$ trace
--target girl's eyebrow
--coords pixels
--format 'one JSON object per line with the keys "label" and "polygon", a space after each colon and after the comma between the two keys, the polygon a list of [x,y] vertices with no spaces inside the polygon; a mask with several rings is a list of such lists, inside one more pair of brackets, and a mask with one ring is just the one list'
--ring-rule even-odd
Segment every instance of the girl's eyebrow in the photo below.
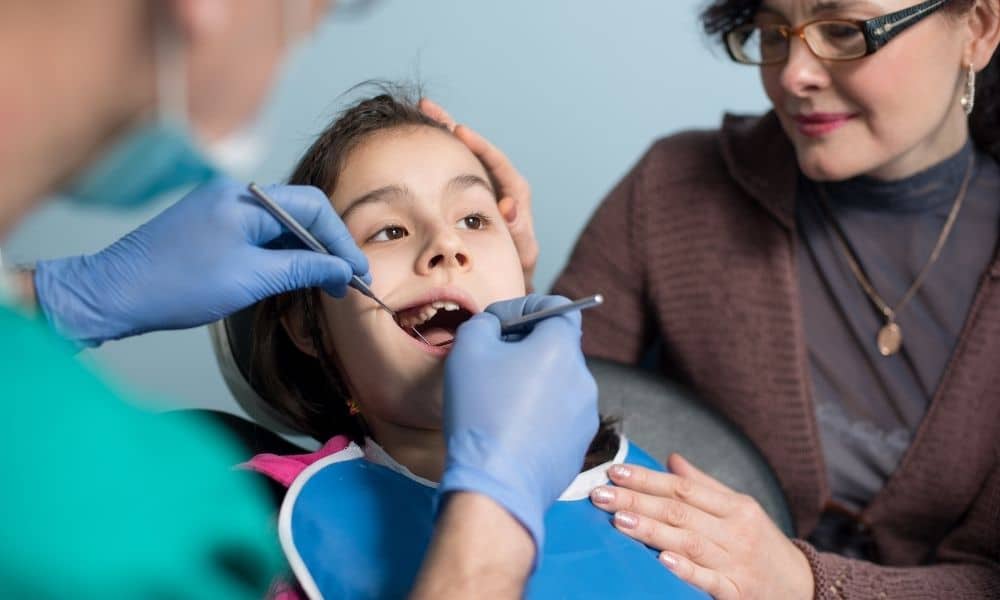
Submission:
{"label": "girl's eyebrow", "polygon": [[474,174],[463,174],[452,179],[446,186],[446,190],[451,191],[461,191],[473,187],[479,186],[484,188],[495,196],[496,195],[493,186],[486,179]]}
{"label": "girl's eyebrow", "polygon": [[[405,185],[391,184],[368,192],[352,200],[340,215],[341,220],[345,220],[351,212],[364,205],[378,203],[390,203],[398,199],[413,199],[414,195]],[[486,179],[474,174],[463,174],[455,177],[446,184],[445,188],[446,192],[460,191],[478,186],[483,188],[495,195],[493,187]]]}
{"label": "girl's eyebrow", "polygon": [[388,203],[397,198],[412,198],[414,194],[404,185],[391,184],[368,192],[351,201],[340,216],[341,220],[345,220],[350,213],[361,206],[368,204],[379,203]]}

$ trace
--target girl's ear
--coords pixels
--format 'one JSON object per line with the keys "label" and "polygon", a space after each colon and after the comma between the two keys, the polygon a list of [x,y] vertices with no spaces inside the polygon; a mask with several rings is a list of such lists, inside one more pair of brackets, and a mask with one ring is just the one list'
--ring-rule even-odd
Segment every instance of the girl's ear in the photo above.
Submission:
{"label": "girl's ear", "polygon": [[299,294],[296,299],[280,317],[281,324],[289,338],[300,351],[314,358],[318,358],[318,352],[313,341],[310,328],[315,325],[307,322],[303,297]]}

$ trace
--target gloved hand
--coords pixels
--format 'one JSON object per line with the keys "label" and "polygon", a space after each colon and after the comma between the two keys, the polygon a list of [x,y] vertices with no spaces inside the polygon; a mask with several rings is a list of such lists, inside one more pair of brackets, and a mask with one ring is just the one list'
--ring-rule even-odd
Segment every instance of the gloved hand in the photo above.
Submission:
{"label": "gloved hand", "polygon": [[261,247],[283,234],[282,226],[249,195],[244,184],[222,179],[198,188],[146,224],[97,254],[38,262],[35,282],[39,305],[53,327],[66,338],[89,346],[154,330],[189,328],[215,321],[268,296],[304,287],[321,287],[333,296],[343,296],[353,273],[367,278],[368,262],[322,191],[310,186],[268,186],[267,192],[336,256],[328,256],[307,250],[269,250]]}
{"label": "gloved hand", "polygon": [[500,338],[500,321],[568,302],[563,297],[531,295],[523,298],[496,303],[461,326],[445,366],[444,402],[447,461],[439,492],[469,491],[484,494],[506,508],[530,532],[539,550],[543,544],[543,515],[579,472],[590,443],[598,428],[597,386],[584,361],[580,343],[581,316],[578,310],[537,323],[532,331],[516,340]]}

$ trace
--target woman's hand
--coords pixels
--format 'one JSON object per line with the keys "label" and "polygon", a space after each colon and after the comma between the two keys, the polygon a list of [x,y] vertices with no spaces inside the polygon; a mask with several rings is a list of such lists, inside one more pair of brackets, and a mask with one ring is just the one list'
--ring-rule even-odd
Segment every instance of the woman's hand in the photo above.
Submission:
{"label": "woman's hand", "polygon": [[736,492],[696,468],[677,454],[670,456],[668,466],[672,473],[663,473],[631,465],[619,465],[609,469],[609,477],[619,487],[607,486],[595,489],[590,496],[596,506],[614,514],[614,525],[622,532],[660,551],[660,561],[682,579],[704,590],[718,600],[753,598],[812,599],[814,583],[810,566],[805,556],[778,528],[753,498]]}
{"label": "woman's hand", "polygon": [[493,180],[499,198],[498,207],[506,222],[520,257],[528,293],[533,290],[532,278],[537,264],[539,249],[534,231],[531,210],[531,189],[527,181],[516,169],[504,153],[475,131],[464,125],[458,125],[450,115],[440,106],[427,98],[420,99],[419,107],[424,114],[445,125],[476,155],[486,168]]}

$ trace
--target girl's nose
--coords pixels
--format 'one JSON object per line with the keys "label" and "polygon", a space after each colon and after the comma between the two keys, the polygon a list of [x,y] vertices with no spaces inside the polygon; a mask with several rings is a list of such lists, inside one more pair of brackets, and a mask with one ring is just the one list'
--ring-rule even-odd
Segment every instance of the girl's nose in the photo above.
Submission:
{"label": "girl's nose", "polygon": [[418,261],[417,267],[420,272],[429,273],[437,269],[451,269],[466,270],[470,268],[472,263],[470,254],[462,238],[454,229],[443,227],[434,233]]}

